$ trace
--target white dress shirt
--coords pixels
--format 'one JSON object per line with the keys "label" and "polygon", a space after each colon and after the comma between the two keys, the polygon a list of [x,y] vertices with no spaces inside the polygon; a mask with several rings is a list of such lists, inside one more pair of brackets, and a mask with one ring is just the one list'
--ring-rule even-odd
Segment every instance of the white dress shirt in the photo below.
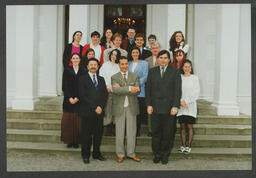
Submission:
{"label": "white dress shirt", "polygon": [[[125,95],[124,107],[128,107],[129,105],[128,97],[126,96]],[[127,81],[128,79],[128,70],[125,74],[127,75],[125,76]],[[121,73],[124,78],[124,74],[122,71]],[[130,88],[129,86],[129,90],[130,92]]]}
{"label": "white dress shirt", "polygon": [[93,74],[90,72],[87,73],[90,75],[92,82],[93,80],[93,75],[95,75],[95,79],[98,84],[97,76],[95,72],[95,74]]}

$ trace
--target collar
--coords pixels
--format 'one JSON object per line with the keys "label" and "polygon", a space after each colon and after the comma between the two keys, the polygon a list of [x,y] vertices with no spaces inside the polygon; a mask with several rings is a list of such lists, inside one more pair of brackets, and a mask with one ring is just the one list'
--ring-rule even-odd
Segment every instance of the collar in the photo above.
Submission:
{"label": "collar", "polygon": [[[164,71],[166,71],[166,69],[168,66],[167,64],[164,68]],[[158,66],[160,67],[160,72],[162,70],[162,66]]]}

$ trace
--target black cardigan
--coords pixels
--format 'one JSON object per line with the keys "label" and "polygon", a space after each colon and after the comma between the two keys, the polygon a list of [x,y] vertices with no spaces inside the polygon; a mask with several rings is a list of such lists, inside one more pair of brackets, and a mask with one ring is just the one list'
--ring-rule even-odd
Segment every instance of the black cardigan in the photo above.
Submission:
{"label": "black cardigan", "polygon": [[80,77],[86,73],[87,73],[84,67],[80,66],[77,74],[75,74],[73,67],[69,66],[64,69],[62,83],[62,89],[64,93],[63,107],[63,111],[66,112],[78,112],[75,108],[79,109],[79,102],[75,103],[77,104],[72,104],[69,102],[69,98],[71,97],[73,98],[77,97],[79,100],[78,93],[78,82]]}
{"label": "black cardigan", "polygon": [[[64,68],[68,67],[68,65],[70,61],[72,50],[72,43],[71,43],[67,45],[66,46],[64,50],[63,57],[63,64]],[[82,57],[82,53],[83,47],[84,46],[80,45],[80,54]]]}

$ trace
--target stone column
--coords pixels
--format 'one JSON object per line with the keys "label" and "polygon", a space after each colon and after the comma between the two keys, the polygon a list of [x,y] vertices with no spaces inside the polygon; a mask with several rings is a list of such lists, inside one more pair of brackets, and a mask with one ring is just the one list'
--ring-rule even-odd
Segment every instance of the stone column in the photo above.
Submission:
{"label": "stone column", "polygon": [[16,56],[16,60],[15,65],[12,69],[16,71],[16,90],[12,106],[13,110],[14,109],[34,110],[34,103],[37,99],[38,94],[37,93],[37,69],[38,53],[37,55],[38,47],[38,6],[28,5],[30,6],[17,6],[16,9],[16,52],[15,50]]}
{"label": "stone column", "polygon": [[[39,96],[57,96],[56,88],[57,76],[56,68],[58,67],[62,67],[62,63],[57,66],[57,48],[58,50],[57,41],[57,34],[61,32],[57,30],[58,21],[57,18],[57,5],[53,5],[49,6],[47,5],[43,5],[39,7],[40,11],[39,16],[39,28],[38,26],[39,34],[39,42],[38,40],[39,48],[39,57],[38,70],[39,78],[38,76],[39,92]],[[62,57],[62,53],[60,56]]]}
{"label": "stone column", "polygon": [[214,104],[217,108],[217,115],[239,115],[239,109],[237,101],[237,95],[238,87],[237,89],[238,79],[238,71],[239,33],[239,27],[240,23],[239,19],[240,15],[240,5],[235,4],[233,5],[217,5],[217,22],[216,41],[216,45],[215,82],[215,87]]}
{"label": "stone column", "polygon": [[69,14],[69,43],[71,43],[73,34],[76,31],[82,31],[83,35],[81,42],[82,45],[86,44],[90,39],[90,34],[89,36],[90,31],[88,30],[90,30],[89,11],[89,5],[70,5]]}
{"label": "stone column", "polygon": [[147,31],[146,32],[147,36],[145,37],[148,37],[151,33],[156,35],[157,37],[157,41],[159,41],[162,47],[162,49],[169,49],[169,40],[172,35],[175,31],[181,30],[185,36],[186,32],[185,33],[186,16],[186,5],[180,4],[157,5],[153,4],[155,5],[147,5],[147,14],[146,27]]}

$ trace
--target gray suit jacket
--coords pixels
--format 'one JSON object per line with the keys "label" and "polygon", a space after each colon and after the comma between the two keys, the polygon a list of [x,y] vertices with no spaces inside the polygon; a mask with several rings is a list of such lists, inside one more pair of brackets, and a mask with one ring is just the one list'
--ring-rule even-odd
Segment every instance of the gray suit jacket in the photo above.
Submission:
{"label": "gray suit jacket", "polygon": [[145,59],[148,63],[149,65],[148,64],[149,68],[149,69],[155,67],[155,66],[159,66],[159,65],[156,60],[156,64],[157,65],[153,66],[153,55]]}
{"label": "gray suit jacket", "polygon": [[[111,78],[111,82],[113,89],[112,108],[112,114],[117,117],[122,115],[121,114],[124,112],[124,106],[125,96],[129,97],[128,98],[129,105],[128,106],[130,109],[131,112],[135,117],[138,113],[139,115],[139,109],[138,100],[136,96],[137,94],[138,93],[134,94],[129,91],[129,86],[134,86],[139,87],[139,80],[138,76],[134,73],[130,72],[128,72],[128,76],[127,83],[125,83],[123,76],[120,71],[118,73],[113,75]],[[117,83],[121,86],[118,88],[114,88],[113,85],[116,84]]]}

